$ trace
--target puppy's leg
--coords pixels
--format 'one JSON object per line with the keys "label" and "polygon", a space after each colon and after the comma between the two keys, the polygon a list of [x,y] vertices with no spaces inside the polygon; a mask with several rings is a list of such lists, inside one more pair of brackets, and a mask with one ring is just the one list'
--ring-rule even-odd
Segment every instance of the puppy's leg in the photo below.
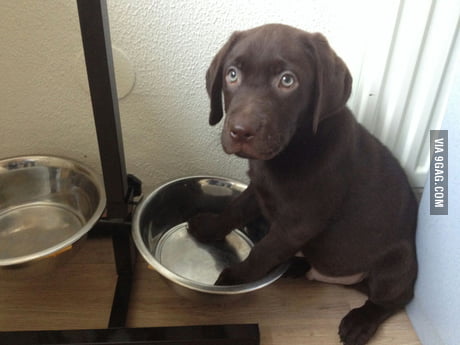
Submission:
{"label": "puppy's leg", "polygon": [[223,240],[227,234],[231,232],[234,229],[243,226],[260,215],[260,211],[253,191],[253,187],[250,184],[247,189],[230,203],[221,214],[207,213],[200,213],[191,218],[188,222],[188,229],[189,233],[201,242],[209,242]]}
{"label": "puppy's leg", "polygon": [[272,225],[267,235],[253,247],[248,257],[240,263],[224,269],[217,280],[215,285],[232,285],[250,282],[257,280],[263,277],[274,268],[280,264],[286,262],[291,258],[303,247],[305,236],[300,229],[291,229],[293,233],[301,236],[293,236],[286,232],[282,231],[274,225]]}
{"label": "puppy's leg", "polygon": [[352,310],[344,317],[339,327],[339,334],[342,342],[346,345],[365,345],[374,334],[382,322],[395,313],[403,308],[413,297],[413,289],[417,271],[417,267],[414,248],[407,243],[402,243],[388,251],[376,264],[370,273],[367,280],[368,286],[369,298],[363,306]]}

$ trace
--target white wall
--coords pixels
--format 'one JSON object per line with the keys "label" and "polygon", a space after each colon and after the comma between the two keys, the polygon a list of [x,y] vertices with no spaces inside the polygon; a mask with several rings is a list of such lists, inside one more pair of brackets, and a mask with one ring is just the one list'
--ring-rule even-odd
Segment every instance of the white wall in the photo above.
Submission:
{"label": "white wall", "polygon": [[[229,176],[245,180],[246,162],[224,155],[220,147],[219,136],[220,127],[209,128],[207,122],[209,107],[204,85],[205,72],[213,56],[233,31],[271,22],[283,22],[306,30],[323,32],[336,50],[348,64],[357,83],[361,78],[360,70],[376,19],[381,21],[385,13],[395,13],[398,1],[388,1],[383,4],[363,0],[341,1],[264,1],[218,1],[212,0],[186,1],[108,0],[112,44],[124,53],[135,74],[135,84],[130,94],[120,100],[121,119],[128,171],[141,178],[148,189],[175,177],[194,174],[213,174]],[[1,1],[0,6],[0,157],[38,153],[62,155],[82,161],[99,170],[99,159],[89,96],[81,82],[85,77],[79,26],[75,1],[65,0],[41,1],[24,0],[20,1]]]}
{"label": "white wall", "polygon": [[448,130],[448,179],[448,215],[430,215],[430,186],[428,180],[421,202],[419,213],[417,235],[417,247],[419,267],[419,273],[415,291],[415,298],[407,309],[419,337],[424,345],[459,345],[460,333],[459,323],[460,317],[460,299],[459,295],[460,279],[459,271],[460,261],[460,233],[459,229],[460,221],[460,154],[460,64],[454,74],[453,90],[450,95],[445,117],[442,125],[442,129]]}

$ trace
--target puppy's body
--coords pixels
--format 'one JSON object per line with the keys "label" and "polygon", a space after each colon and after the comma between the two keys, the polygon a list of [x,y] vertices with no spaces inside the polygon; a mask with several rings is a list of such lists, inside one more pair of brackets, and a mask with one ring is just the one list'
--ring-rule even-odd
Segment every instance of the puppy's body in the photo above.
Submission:
{"label": "puppy's body", "polygon": [[302,251],[308,262],[322,274],[332,276],[345,276],[358,273],[369,273],[374,263],[379,257],[384,256],[388,248],[402,241],[408,245],[413,245],[414,234],[416,222],[416,203],[405,176],[395,159],[381,144],[356,122],[348,110],[344,109],[342,114],[324,121],[316,134],[301,144],[295,144],[294,151],[303,146],[302,153],[303,159],[299,159],[297,152],[292,152],[290,146],[281,154],[270,161],[250,160],[249,174],[256,198],[264,216],[272,223],[277,222],[288,227],[291,222],[301,223],[303,228],[302,235],[305,243],[302,247]]}
{"label": "puppy's body", "polygon": [[222,90],[224,94],[226,116],[222,134],[222,144],[225,152],[249,158],[249,188],[220,215],[202,214],[190,219],[190,232],[200,240],[221,239],[231,230],[262,214],[270,224],[269,234],[255,246],[246,260],[223,271],[217,284],[242,283],[260,278],[277,265],[301,251],[311,266],[309,277],[328,281],[354,283],[370,297],[366,305],[350,312],[341,323],[339,331],[342,341],[348,345],[365,344],[381,322],[411,300],[417,269],[414,243],[417,205],[404,173],[392,154],[359,124],[345,105],[351,91],[351,77],[344,63],[335,54],[321,35],[308,33],[282,25],[269,25],[233,35],[214,60],[207,74],[207,86],[211,99],[210,123],[215,125],[223,116],[221,98]]}

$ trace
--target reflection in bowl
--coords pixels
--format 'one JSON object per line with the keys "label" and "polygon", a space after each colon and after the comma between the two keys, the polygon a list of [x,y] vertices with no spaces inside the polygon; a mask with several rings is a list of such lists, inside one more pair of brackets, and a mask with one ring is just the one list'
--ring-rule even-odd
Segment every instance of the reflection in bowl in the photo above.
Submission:
{"label": "reflection in bowl", "polygon": [[0,273],[2,277],[11,275],[23,277],[40,273],[70,254],[71,250],[79,246],[79,242],[99,219],[105,207],[105,194],[101,180],[94,172],[80,163],[64,158],[45,156],[26,156],[0,160]]}

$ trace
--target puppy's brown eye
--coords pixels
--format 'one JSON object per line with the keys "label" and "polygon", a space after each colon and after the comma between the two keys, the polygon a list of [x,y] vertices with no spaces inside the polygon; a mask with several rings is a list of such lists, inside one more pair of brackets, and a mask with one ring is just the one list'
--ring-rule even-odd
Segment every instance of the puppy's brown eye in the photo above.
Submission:
{"label": "puppy's brown eye", "polygon": [[230,67],[227,72],[226,79],[227,82],[231,84],[234,84],[238,82],[239,80],[239,75],[238,70],[234,67]]}
{"label": "puppy's brown eye", "polygon": [[282,75],[279,82],[278,87],[282,88],[286,88],[288,89],[293,88],[296,84],[296,78],[292,73],[288,72],[283,74]]}

